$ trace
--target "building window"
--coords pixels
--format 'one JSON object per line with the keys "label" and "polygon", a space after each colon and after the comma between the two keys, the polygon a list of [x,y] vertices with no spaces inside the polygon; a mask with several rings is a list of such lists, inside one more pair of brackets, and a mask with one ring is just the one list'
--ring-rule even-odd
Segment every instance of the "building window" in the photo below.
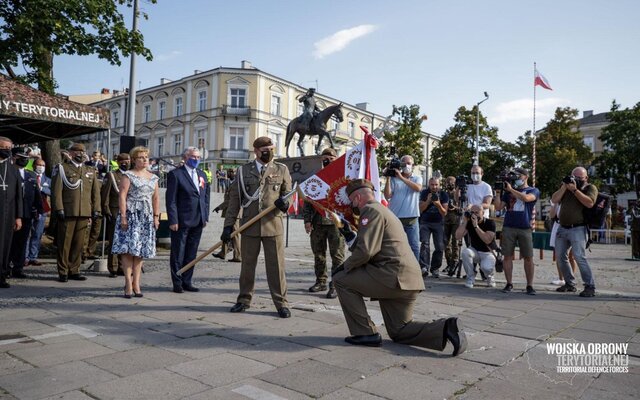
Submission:
{"label": "building window", "polygon": [[166,101],[160,101],[159,104],[158,119],[161,120],[165,118],[166,108]]}
{"label": "building window", "polygon": [[147,104],[143,106],[143,119],[144,123],[146,123],[150,121],[151,111],[151,105]]}
{"label": "building window", "polygon": [[156,155],[159,157],[163,156],[164,154],[164,137],[158,137],[157,140],[157,151]]}
{"label": "building window", "polygon": [[206,110],[207,106],[207,95],[206,91],[200,91],[198,94],[198,111],[200,111],[201,112]]}
{"label": "building window", "polygon": [[197,129],[196,132],[196,147],[200,149],[206,149],[205,144],[206,130],[204,129]]}
{"label": "building window", "polygon": [[281,153],[281,135],[279,132],[273,131],[268,131],[267,136],[272,139],[273,143],[275,147],[275,155],[280,155]]}
{"label": "building window", "polygon": [[233,89],[230,89],[231,99],[231,107],[234,108],[245,108],[246,101],[246,89],[235,88],[231,88]]}
{"label": "building window", "polygon": [[177,134],[175,135],[174,136],[174,154],[181,154],[183,149],[182,148],[182,134]]}
{"label": "building window", "polygon": [[331,121],[331,130],[337,132],[339,129],[339,123],[336,118],[332,118]]}
{"label": "building window", "polygon": [[245,148],[244,143],[244,134],[245,128],[239,127],[229,127],[229,134],[230,138],[229,145],[230,150],[242,150]]}
{"label": "building window", "polygon": [[113,111],[112,114],[112,128],[115,128],[119,126],[119,111]]}
{"label": "building window", "polygon": [[175,100],[175,116],[178,117],[182,115],[183,113],[183,101],[182,97],[177,97]]}
{"label": "building window", "polygon": [[276,95],[272,95],[271,98],[271,113],[272,115],[281,116],[281,101],[280,97]]}
{"label": "building window", "polygon": [[355,137],[355,122],[351,121],[349,121],[348,124],[348,133],[350,137]]}
{"label": "building window", "polygon": [[593,152],[595,151],[595,147],[594,138],[593,136],[585,136],[583,139],[584,144]]}

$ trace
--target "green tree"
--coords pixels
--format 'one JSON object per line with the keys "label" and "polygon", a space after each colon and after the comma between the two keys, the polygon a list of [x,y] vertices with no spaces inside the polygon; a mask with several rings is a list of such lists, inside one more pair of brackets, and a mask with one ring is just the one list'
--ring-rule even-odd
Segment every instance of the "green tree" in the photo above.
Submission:
{"label": "green tree", "polygon": [[636,197],[640,199],[640,185],[638,173],[640,172],[640,120],[640,101],[632,108],[621,109],[614,99],[612,103],[611,110],[607,117],[611,123],[603,129],[600,139],[608,150],[603,152],[594,162],[599,177],[604,179],[613,178],[616,185],[611,188],[614,194],[632,190],[636,192]]}
{"label": "green tree", "polygon": [[[558,107],[555,112],[554,116],[540,132],[536,139],[536,181],[535,185],[541,192],[542,197],[549,196],[557,190],[563,177],[567,175],[577,166],[588,166],[593,158],[591,151],[584,143],[579,130],[579,123],[576,118],[578,114],[578,110],[567,107],[563,108]],[[526,167],[533,166],[533,135],[528,131],[517,139],[515,155],[520,164]]]}
{"label": "green tree", "polygon": [[[144,46],[144,38],[140,32],[127,29],[119,6],[132,7],[134,0],[0,0],[0,65],[11,77],[29,84],[36,84],[39,90],[53,95],[56,85],[53,72],[53,58],[60,55],[89,55],[94,54],[113,65],[121,65],[121,57],[128,57],[133,51],[148,60],[152,60],[151,51]],[[43,146],[48,165],[53,166],[52,161],[58,161],[59,153],[59,145],[57,141],[49,141]],[[16,75],[12,69],[19,65],[23,66],[26,71],[24,75]],[[146,0],[150,3],[154,3],[158,0]]]}
{"label": "green tree", "polygon": [[393,105],[393,116],[399,116],[400,122],[400,127],[394,132],[385,132],[383,137],[384,141],[377,151],[378,162],[380,167],[383,168],[392,156],[396,155],[399,157],[406,155],[412,156],[416,165],[422,164],[424,160],[422,142],[423,136],[421,128],[421,124],[424,119],[420,114],[420,107],[416,105],[398,107]]}

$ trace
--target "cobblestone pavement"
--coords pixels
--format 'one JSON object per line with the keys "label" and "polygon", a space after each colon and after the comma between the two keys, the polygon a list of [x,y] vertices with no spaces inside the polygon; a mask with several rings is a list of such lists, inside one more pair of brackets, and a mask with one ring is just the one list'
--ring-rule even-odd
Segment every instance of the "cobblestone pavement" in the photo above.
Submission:
{"label": "cobblestone pavement", "polygon": [[[269,296],[263,264],[258,265],[255,299],[250,310],[240,315],[227,312],[237,296],[239,265],[209,257],[197,266],[194,283],[202,290],[198,293],[171,293],[166,250],[146,263],[143,284],[144,298],[122,299],[122,278],[110,279],[103,273],[87,272],[88,281],[57,283],[54,259],[47,259],[42,267],[27,267],[28,279],[11,280],[12,288],[0,292],[0,393],[1,399],[310,399],[471,399],[500,398],[635,399],[640,397],[640,280],[637,273],[640,262],[628,261],[630,246],[595,244],[589,257],[595,272],[598,296],[589,300],[573,294],[557,294],[549,283],[555,273],[550,251],[545,252],[543,261],[536,258],[536,296],[525,296],[522,260],[514,263],[515,292],[506,295],[479,282],[474,289],[465,289],[461,278],[427,279],[427,290],[420,295],[415,311],[416,319],[425,320],[457,315],[466,325],[469,343],[467,352],[453,359],[448,348],[442,353],[392,343],[381,326],[384,341],[382,348],[357,348],[342,341],[349,334],[338,302],[306,291],[314,283],[312,255],[300,220],[292,220],[286,257],[292,319],[279,319]],[[571,343],[584,343],[587,352],[595,353],[592,343],[623,344],[624,355],[606,360],[627,366],[628,373],[595,372],[559,373],[557,367],[592,360],[595,366],[604,366],[602,357],[550,355],[550,345],[566,348]],[[203,238],[202,251],[212,245],[220,232],[220,219],[214,215]],[[374,322],[382,323],[377,302],[367,302]]]}

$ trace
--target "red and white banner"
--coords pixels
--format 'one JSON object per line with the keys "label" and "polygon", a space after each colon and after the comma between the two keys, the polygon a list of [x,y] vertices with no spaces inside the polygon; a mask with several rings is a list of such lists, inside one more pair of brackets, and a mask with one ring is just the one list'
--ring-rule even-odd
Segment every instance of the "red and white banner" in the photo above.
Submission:
{"label": "red and white banner", "polygon": [[369,133],[366,127],[359,127],[365,132],[365,136],[359,144],[300,184],[300,188],[306,197],[316,201],[329,209],[342,214],[346,219],[353,223],[353,217],[350,202],[345,190],[346,186],[351,180],[361,178],[369,179],[374,184],[376,200],[381,201],[379,172],[376,155],[376,150],[378,143],[374,136]]}
{"label": "red and white banner", "polygon": [[534,86],[540,86],[548,90],[553,90],[550,86],[550,85],[546,78],[541,74],[539,72],[536,68],[535,70],[534,79]]}

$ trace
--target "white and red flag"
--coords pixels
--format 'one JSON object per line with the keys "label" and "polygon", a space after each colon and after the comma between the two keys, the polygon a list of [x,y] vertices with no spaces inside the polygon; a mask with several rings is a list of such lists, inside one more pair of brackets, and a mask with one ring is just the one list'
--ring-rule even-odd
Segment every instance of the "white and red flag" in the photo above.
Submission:
{"label": "white and red flag", "polygon": [[534,77],[534,86],[540,86],[545,89],[549,90],[553,90],[550,86],[550,85],[546,78],[541,74],[539,72],[536,68],[535,70]]}
{"label": "white and red flag", "polygon": [[353,179],[366,178],[374,184],[376,200],[381,201],[379,172],[376,155],[376,150],[378,143],[375,137],[369,133],[367,127],[359,126],[365,133],[363,140],[359,144],[300,184],[300,188],[305,197],[317,202],[328,209],[342,214],[349,222],[354,223],[350,202],[345,190],[348,183]]}

